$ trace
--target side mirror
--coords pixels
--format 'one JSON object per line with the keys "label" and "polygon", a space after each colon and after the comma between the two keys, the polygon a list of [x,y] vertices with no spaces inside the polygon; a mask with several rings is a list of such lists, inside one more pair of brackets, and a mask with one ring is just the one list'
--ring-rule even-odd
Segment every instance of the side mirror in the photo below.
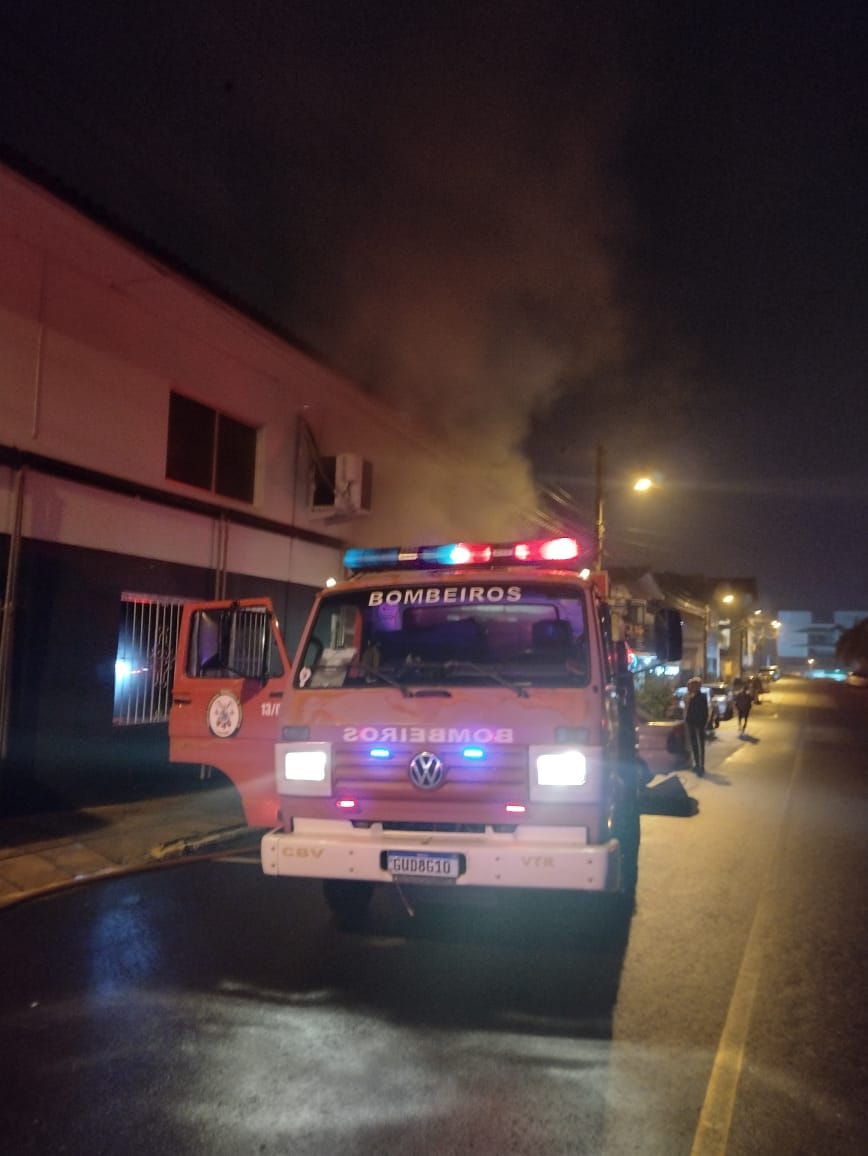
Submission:
{"label": "side mirror", "polygon": [[682,622],[680,612],[671,608],[661,608],[655,614],[654,628],[655,646],[655,653],[659,662],[664,663],[673,663],[681,660],[683,647]]}
{"label": "side mirror", "polygon": [[615,671],[616,675],[629,675],[629,662],[626,642],[620,640],[615,642],[614,654],[615,660]]}

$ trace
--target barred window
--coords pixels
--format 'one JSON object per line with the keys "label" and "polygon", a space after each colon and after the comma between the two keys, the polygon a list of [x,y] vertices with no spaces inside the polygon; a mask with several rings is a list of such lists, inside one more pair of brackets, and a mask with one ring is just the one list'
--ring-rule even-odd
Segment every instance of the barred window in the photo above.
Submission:
{"label": "barred window", "polygon": [[124,592],[121,597],[117,652],[115,666],[113,724],[119,726],[167,721],[171,700],[171,690],[183,599]]}
{"label": "barred window", "polygon": [[257,446],[257,432],[256,428],[173,391],[170,396],[166,467],[167,478],[214,492],[223,496],[251,503],[254,499]]}
{"label": "barred window", "polygon": [[229,677],[252,678],[277,677],[283,674],[283,665],[277,645],[271,614],[262,606],[194,611],[191,621],[187,674],[193,677],[225,679]]}

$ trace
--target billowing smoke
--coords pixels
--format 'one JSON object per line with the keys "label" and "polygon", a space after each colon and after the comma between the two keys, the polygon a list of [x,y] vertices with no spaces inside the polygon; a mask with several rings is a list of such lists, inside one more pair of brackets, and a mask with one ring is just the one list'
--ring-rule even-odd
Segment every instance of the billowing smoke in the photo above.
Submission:
{"label": "billowing smoke", "polygon": [[332,252],[328,311],[309,303],[303,327],[313,342],[350,374],[429,430],[433,443],[451,450],[492,492],[491,510],[478,503],[444,513],[456,533],[484,532],[512,506],[513,529],[523,532],[539,513],[527,449],[531,425],[565,391],[585,393],[592,413],[623,374],[630,327],[618,298],[618,249],[629,223],[615,162],[626,95],[603,28],[590,28],[570,5],[518,5],[471,11],[447,5],[439,19],[409,21],[380,44],[379,70],[366,68],[365,121],[352,120],[363,140],[364,164],[356,141],[353,184],[340,192],[330,185],[326,196],[340,198],[353,227],[345,227],[339,252]]}
{"label": "billowing smoke", "polygon": [[[622,130],[631,97],[616,2],[577,4],[572,0],[492,2],[378,0],[299,2],[264,0],[249,8],[227,0],[196,6],[181,0],[156,0],[140,13],[100,0],[72,13],[58,6],[49,21],[38,2],[17,10],[8,35],[15,70],[7,128],[13,143],[215,284],[412,417],[494,497],[427,508],[441,532],[466,534],[529,529],[539,510],[531,466],[558,475],[586,469],[603,413],[622,431],[636,408],[632,322],[622,282],[623,254],[632,226],[619,170]],[[419,513],[422,486],[402,502]]]}

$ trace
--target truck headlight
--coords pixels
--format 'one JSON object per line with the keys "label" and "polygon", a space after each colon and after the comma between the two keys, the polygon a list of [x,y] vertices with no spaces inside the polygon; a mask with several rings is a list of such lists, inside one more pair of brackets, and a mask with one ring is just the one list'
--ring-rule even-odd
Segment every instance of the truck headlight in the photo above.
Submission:
{"label": "truck headlight", "polygon": [[289,794],[327,796],[331,794],[331,743],[282,743],[275,746],[275,768],[278,791]]}
{"label": "truck headlight", "polygon": [[530,798],[534,801],[567,801],[576,797],[571,788],[583,788],[588,780],[588,767],[585,755],[579,750],[573,747],[556,749],[532,747],[530,751]]}
{"label": "truck headlight", "polygon": [[541,786],[583,786],[587,779],[587,768],[585,756],[579,751],[574,749],[569,749],[562,751],[539,754],[536,758],[537,784]]}

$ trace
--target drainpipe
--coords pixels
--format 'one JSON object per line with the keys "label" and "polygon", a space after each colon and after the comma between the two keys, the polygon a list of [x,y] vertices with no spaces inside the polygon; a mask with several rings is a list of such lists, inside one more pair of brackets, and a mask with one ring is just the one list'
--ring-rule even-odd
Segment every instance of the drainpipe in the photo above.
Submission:
{"label": "drainpipe", "polygon": [[5,760],[8,752],[9,719],[12,688],[11,679],[16,592],[22,525],[26,467],[21,467],[16,471],[13,511],[13,523],[11,531],[4,596],[0,621],[0,761]]}
{"label": "drainpipe", "polygon": [[216,524],[214,588],[213,596],[215,600],[225,599],[226,595],[227,576],[226,571],[228,555],[229,527],[229,521],[226,515],[221,513]]}

